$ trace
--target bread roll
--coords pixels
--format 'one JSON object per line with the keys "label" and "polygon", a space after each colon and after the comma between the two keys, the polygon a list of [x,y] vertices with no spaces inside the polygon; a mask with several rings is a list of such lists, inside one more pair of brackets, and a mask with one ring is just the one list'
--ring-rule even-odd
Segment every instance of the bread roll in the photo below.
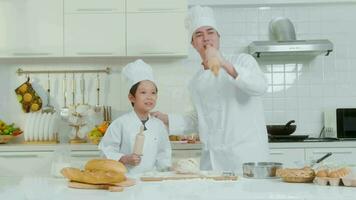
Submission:
{"label": "bread roll", "polygon": [[121,162],[109,159],[93,159],[89,161],[88,161],[85,166],[85,170],[94,171],[98,170],[114,172],[119,173],[123,173],[121,174],[127,173],[127,170],[124,164],[121,163]]}
{"label": "bread roll", "polygon": [[207,66],[208,66],[215,76],[217,76],[219,72],[220,66],[220,62],[218,58],[214,57],[210,58],[209,58],[207,62]]}
{"label": "bread roll", "polygon": [[83,171],[79,169],[75,168],[68,167],[62,169],[61,172],[63,176],[73,181],[85,183],[96,184],[106,184],[122,182],[122,181],[126,180],[124,173],[111,171],[95,170],[89,171],[91,170],[85,170]]}
{"label": "bread roll", "polygon": [[350,169],[348,168],[340,168],[340,169],[332,171],[329,172],[328,177],[335,178],[340,178],[345,176],[350,173]]}
{"label": "bread roll", "polygon": [[328,175],[328,170],[326,169],[322,169],[324,170],[319,170],[316,174],[317,177],[327,177]]}
{"label": "bread roll", "polygon": [[308,167],[304,167],[306,168],[299,169],[289,168],[281,169],[277,169],[276,174],[278,176],[283,178],[284,177],[293,177],[306,178],[315,177],[315,173],[314,170]]}

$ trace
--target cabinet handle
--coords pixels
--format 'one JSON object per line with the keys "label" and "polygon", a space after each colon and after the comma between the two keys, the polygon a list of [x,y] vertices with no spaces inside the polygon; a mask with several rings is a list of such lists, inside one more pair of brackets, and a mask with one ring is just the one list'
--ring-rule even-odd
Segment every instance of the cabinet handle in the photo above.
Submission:
{"label": "cabinet handle", "polygon": [[38,155],[32,154],[34,155],[0,155],[1,158],[36,158],[40,156]]}
{"label": "cabinet handle", "polygon": [[13,53],[14,56],[47,56],[52,54],[50,53],[32,53],[20,52],[18,53]]}
{"label": "cabinet handle", "polygon": [[160,52],[142,52],[142,54],[149,55],[165,55],[163,54],[171,55],[176,53],[174,52],[167,52],[164,51]]}
{"label": "cabinet handle", "polygon": [[78,52],[75,54],[80,55],[113,55],[113,53],[109,52]]}
{"label": "cabinet handle", "polygon": [[75,11],[82,12],[89,12],[87,11],[94,12],[99,12],[97,11],[102,12],[114,11],[117,9],[105,8],[101,8],[103,9],[97,8],[80,8],[82,9],[78,9]]}
{"label": "cabinet handle", "polygon": [[283,152],[270,152],[271,155],[283,155]]}
{"label": "cabinet handle", "polygon": [[137,10],[142,11],[158,11],[156,12],[163,11],[177,11],[181,9],[171,8],[140,8]]}
{"label": "cabinet handle", "polygon": [[71,155],[71,157],[100,157],[100,155],[94,154],[74,154],[76,155]]}
{"label": "cabinet handle", "polygon": [[[331,151],[333,155],[334,154],[352,154],[352,152],[348,151],[341,151],[335,152]],[[313,154],[326,154],[330,152],[330,151],[326,152],[313,152]]]}

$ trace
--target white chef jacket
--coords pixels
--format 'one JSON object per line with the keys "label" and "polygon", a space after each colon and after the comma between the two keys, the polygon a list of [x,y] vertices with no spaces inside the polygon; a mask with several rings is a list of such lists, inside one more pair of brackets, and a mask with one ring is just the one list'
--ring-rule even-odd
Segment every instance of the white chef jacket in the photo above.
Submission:
{"label": "white chef jacket", "polygon": [[[126,166],[128,169],[130,174],[135,174],[153,170],[154,169],[164,169],[171,166],[171,147],[166,128],[161,120],[149,116],[149,118],[145,125],[147,129],[144,132],[145,137],[144,142],[143,153],[140,164],[136,166]],[[99,144],[99,148],[106,158],[115,160],[119,160],[124,155],[133,153],[133,150],[136,136],[139,132],[142,124],[134,110],[118,118],[111,123],[104,136]]]}
{"label": "white chef jacket", "polygon": [[266,78],[253,57],[247,54],[241,54],[224,58],[233,64],[238,75],[236,79],[229,75],[224,69],[220,69],[219,73],[216,78],[210,70],[200,69],[193,77],[189,84],[189,89],[194,107],[194,111],[184,115],[174,114],[169,114],[169,130],[170,134],[180,134],[195,131],[199,132],[200,139],[203,145],[200,169],[206,170],[226,170],[238,172],[240,173],[244,162],[268,161],[269,155],[268,141],[264,116],[262,101],[260,96],[268,89]]}

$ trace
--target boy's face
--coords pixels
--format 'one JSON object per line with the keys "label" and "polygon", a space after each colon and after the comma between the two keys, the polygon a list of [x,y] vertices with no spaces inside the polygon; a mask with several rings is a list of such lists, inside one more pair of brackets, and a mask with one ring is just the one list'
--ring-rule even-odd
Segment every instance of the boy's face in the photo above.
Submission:
{"label": "boy's face", "polygon": [[129,99],[133,104],[134,102],[134,108],[139,111],[145,112],[149,112],[150,111],[155,107],[157,98],[157,92],[156,87],[153,82],[146,80],[142,81],[141,81],[136,91],[135,96],[129,94]]}

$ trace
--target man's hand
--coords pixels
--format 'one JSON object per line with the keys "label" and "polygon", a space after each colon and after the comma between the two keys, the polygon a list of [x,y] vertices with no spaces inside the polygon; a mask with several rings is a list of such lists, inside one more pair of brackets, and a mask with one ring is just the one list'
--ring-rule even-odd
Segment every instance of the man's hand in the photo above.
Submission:
{"label": "man's hand", "polygon": [[236,78],[238,74],[232,64],[225,60],[225,59],[220,52],[220,51],[211,46],[207,46],[206,49],[206,54],[204,62],[204,65],[208,66],[211,69],[215,76],[218,74],[220,67],[224,68],[226,72],[232,76],[234,78]]}
{"label": "man's hand", "polygon": [[152,114],[150,115],[159,119],[168,127],[169,123],[168,115],[164,113],[162,113],[158,111],[154,112],[149,113]]}
{"label": "man's hand", "polygon": [[135,166],[139,165],[139,164],[141,161],[141,157],[139,155],[135,154],[127,154],[129,155],[125,155],[121,157],[119,161],[123,163],[124,164]]}

